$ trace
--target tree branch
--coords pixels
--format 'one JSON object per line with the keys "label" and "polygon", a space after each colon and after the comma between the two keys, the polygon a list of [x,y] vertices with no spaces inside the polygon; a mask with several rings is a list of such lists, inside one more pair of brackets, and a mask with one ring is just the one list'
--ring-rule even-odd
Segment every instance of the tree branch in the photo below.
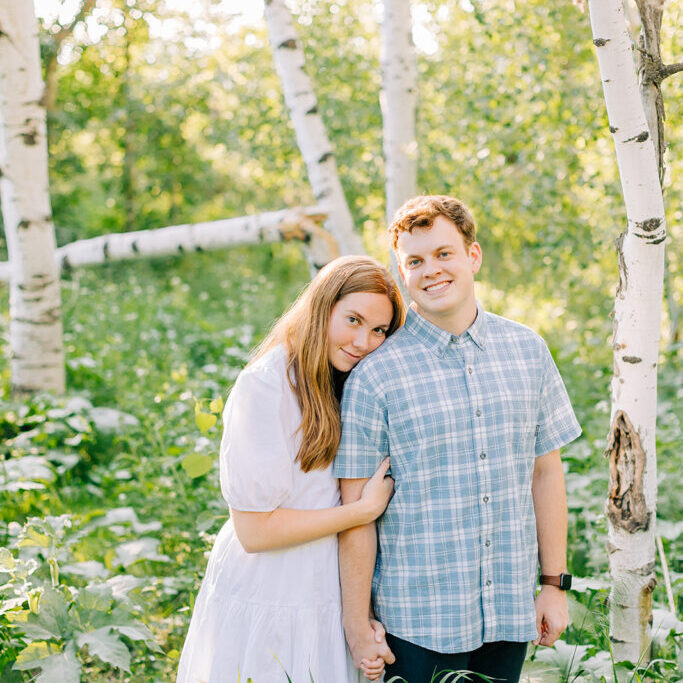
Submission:
{"label": "tree branch", "polygon": [[662,65],[661,72],[661,76],[662,80],[683,70],[683,62],[679,62],[674,64]]}

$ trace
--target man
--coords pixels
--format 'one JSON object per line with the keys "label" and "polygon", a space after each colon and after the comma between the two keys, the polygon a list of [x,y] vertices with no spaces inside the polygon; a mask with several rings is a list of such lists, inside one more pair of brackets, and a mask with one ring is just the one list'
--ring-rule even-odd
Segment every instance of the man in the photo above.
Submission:
{"label": "man", "polygon": [[[401,206],[389,230],[404,285],[413,301],[404,327],[358,365],[345,385],[343,401],[343,436],[334,466],[345,504],[359,498],[364,484],[385,456],[390,455],[396,494],[376,525],[355,528],[340,535],[340,562],[345,632],[356,666],[364,658],[385,657],[387,678],[400,676],[410,683],[429,683],[438,672],[465,669],[503,681],[518,682],[528,641],[550,646],[567,626],[566,525],[566,498],[559,448],[578,437],[581,432],[555,364],[542,338],[524,326],[484,311],[475,299],[474,278],[482,263],[482,249],[475,239],[475,225],[468,208],[458,200],[443,196],[420,196]],[[376,643],[369,621],[371,589],[375,614],[387,629],[387,645]],[[541,571],[541,590],[535,599],[538,559]]]}

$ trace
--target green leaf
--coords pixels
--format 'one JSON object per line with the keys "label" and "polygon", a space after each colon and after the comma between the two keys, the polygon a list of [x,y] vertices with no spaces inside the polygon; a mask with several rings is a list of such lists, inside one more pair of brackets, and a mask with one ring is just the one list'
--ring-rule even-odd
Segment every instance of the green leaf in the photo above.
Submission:
{"label": "green leaf", "polygon": [[106,612],[109,610],[112,600],[112,587],[102,584],[90,584],[84,589],[80,591],[78,598],[78,605],[85,609]]}
{"label": "green leaf", "polygon": [[29,614],[28,623],[33,623],[49,632],[54,638],[62,638],[69,630],[68,604],[61,592],[52,588],[45,588],[40,596],[37,615]]}
{"label": "green leaf", "polygon": [[41,674],[35,679],[35,683],[80,683],[81,664],[76,655],[73,641],[69,641],[64,651],[58,654],[53,655],[41,661],[40,666],[42,670]]}
{"label": "green leaf", "polygon": [[50,538],[46,535],[41,533],[34,528],[29,526],[24,531],[23,537],[18,544],[19,547],[48,547],[50,543]]}
{"label": "green leaf", "polygon": [[202,532],[206,531],[213,526],[214,523],[219,517],[212,512],[208,510],[203,510],[198,516],[196,520],[196,530]]}
{"label": "green leaf", "polygon": [[117,626],[113,626],[121,634],[133,640],[145,641],[151,648],[157,651],[161,651],[161,649],[155,640],[152,631],[144,624],[140,622],[135,622],[127,625]]}
{"label": "green leaf", "polygon": [[18,654],[15,663],[14,668],[18,670],[26,670],[38,667],[45,658],[60,652],[59,648],[56,644],[43,641],[37,641],[31,643]]}
{"label": "green leaf", "polygon": [[14,569],[16,565],[16,561],[11,553],[8,549],[3,547],[4,548],[0,548],[0,571],[6,572],[10,572]]}
{"label": "green leaf", "polygon": [[217,415],[213,414],[207,413],[201,411],[196,413],[195,418],[196,423],[201,432],[204,433],[208,432],[210,428],[216,424],[217,420]]}
{"label": "green leaf", "polygon": [[208,456],[197,453],[193,453],[185,457],[181,462],[181,464],[186,473],[192,478],[196,478],[202,476],[211,470],[213,463],[213,457]]}
{"label": "green leaf", "polygon": [[98,656],[101,660],[130,673],[130,653],[124,642],[121,641],[117,634],[113,633],[111,626],[106,626],[87,633],[78,633],[76,640],[78,647],[87,646],[90,654]]}
{"label": "green leaf", "polygon": [[224,406],[222,397],[219,397],[213,400],[209,404],[209,409],[212,413],[221,414]]}

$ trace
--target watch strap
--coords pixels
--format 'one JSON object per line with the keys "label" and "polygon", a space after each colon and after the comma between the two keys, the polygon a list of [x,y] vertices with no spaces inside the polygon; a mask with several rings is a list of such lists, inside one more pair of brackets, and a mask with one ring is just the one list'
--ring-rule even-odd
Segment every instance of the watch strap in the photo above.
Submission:
{"label": "watch strap", "polygon": [[540,585],[551,585],[559,588],[562,590],[569,590],[571,587],[571,575],[563,573],[559,575],[540,575]]}

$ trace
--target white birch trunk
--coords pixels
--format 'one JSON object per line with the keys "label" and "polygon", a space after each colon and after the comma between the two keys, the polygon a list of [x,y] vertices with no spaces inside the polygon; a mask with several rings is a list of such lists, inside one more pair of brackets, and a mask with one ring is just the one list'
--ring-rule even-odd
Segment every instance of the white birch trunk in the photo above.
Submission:
{"label": "white birch trunk", "polygon": [[[253,244],[291,240],[300,241],[307,244],[316,241],[332,241],[331,237],[316,224],[327,216],[317,207],[301,209],[290,209],[203,223],[172,226],[158,229],[109,234],[68,244],[55,251],[55,262],[58,269],[71,268],[99,264],[109,261],[128,260],[211,250]],[[0,263],[0,281],[9,279],[10,263]]]}
{"label": "white birch trunk", "polygon": [[327,207],[329,217],[325,224],[326,229],[334,236],[342,254],[365,253],[361,239],[354,231],[353,221],[338,174],[333,151],[317,106],[317,102],[310,79],[305,71],[304,54],[294,28],[291,15],[283,0],[265,0],[265,15],[277,73],[281,82],[286,104],[289,110],[298,145],[305,163],[311,186],[317,202]]}
{"label": "white birch trunk", "polygon": [[[380,97],[383,125],[383,143],[385,167],[386,225],[390,225],[396,210],[408,199],[417,194],[417,145],[415,127],[417,80],[417,62],[415,49],[412,40],[412,25],[410,7],[410,0],[385,0],[381,37],[382,88]],[[399,283],[398,270],[393,249],[390,248],[392,270]]]}
{"label": "white birch trunk", "polygon": [[42,102],[44,91],[39,54],[38,25],[34,12],[33,0],[3,0],[0,4],[0,194],[11,269],[10,286],[10,365],[12,391],[19,394],[42,390],[63,392],[65,384],[64,361],[62,336],[60,283],[54,257],[56,246],[49,194],[46,115]]}
{"label": "white birch trunk", "polygon": [[664,208],[656,156],[640,97],[631,42],[627,31],[621,0],[589,0],[591,21],[611,131],[614,139],[627,216],[627,229],[617,241],[620,277],[614,312],[614,375],[612,385],[612,420],[607,450],[610,464],[610,483],[606,509],[609,520],[608,546],[612,588],[610,599],[610,634],[615,660],[646,661],[649,655],[651,610],[651,594],[655,584],[655,516],[657,484],[655,430],[657,398],[657,367],[662,309],[665,226]]}
{"label": "white birch trunk", "polygon": [[382,88],[380,99],[383,122],[383,142],[385,162],[386,192],[386,221],[390,223],[396,210],[408,199],[417,194],[417,144],[415,130],[417,75],[416,55],[411,36],[410,0],[385,0],[382,30]]}

